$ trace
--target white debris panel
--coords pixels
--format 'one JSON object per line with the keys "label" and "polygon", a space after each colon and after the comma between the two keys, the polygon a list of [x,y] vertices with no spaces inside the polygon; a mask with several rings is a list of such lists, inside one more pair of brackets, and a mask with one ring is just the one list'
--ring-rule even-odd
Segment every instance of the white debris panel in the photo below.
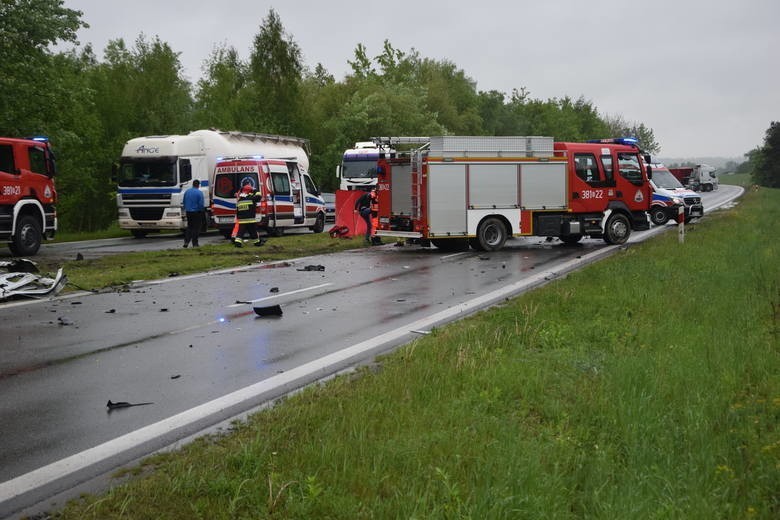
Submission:
{"label": "white debris panel", "polygon": [[67,278],[64,274],[61,267],[54,278],[39,275],[37,265],[32,261],[25,259],[13,259],[15,260],[0,261],[0,301],[17,297],[24,297],[39,298],[56,294],[67,284]]}

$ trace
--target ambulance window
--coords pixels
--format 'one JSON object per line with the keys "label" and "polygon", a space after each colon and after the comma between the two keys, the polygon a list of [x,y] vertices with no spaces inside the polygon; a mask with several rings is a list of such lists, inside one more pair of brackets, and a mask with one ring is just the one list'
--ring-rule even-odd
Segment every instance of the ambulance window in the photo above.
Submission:
{"label": "ambulance window", "polygon": [[272,172],[271,176],[274,190],[274,194],[279,195],[290,195],[290,185],[289,178],[287,173]]}
{"label": "ambulance window", "polygon": [[214,196],[225,198],[233,198],[238,190],[238,186],[236,186],[236,173],[225,173],[223,174],[217,174],[215,181],[215,187]]}
{"label": "ambulance window", "polygon": [[303,177],[306,189],[306,192],[310,194],[317,195],[318,193],[316,186],[313,181],[308,175],[304,175]]}
{"label": "ambulance window", "polygon": [[642,176],[638,154],[622,152],[618,154],[618,166],[620,175],[631,183],[639,185],[642,183]]}
{"label": "ambulance window", "polygon": [[574,156],[576,175],[583,180],[590,183],[600,181],[598,166],[594,155],[589,153],[574,154]]}
{"label": "ambulance window", "polygon": [[45,153],[43,149],[36,147],[32,147],[28,149],[30,165],[30,170],[35,173],[38,173],[43,175],[47,175],[46,166],[46,162]]}
{"label": "ambulance window", "polygon": [[603,168],[605,175],[606,181],[612,181],[614,178],[612,159],[612,155],[602,155],[601,160]]}
{"label": "ambulance window", "polygon": [[8,145],[0,145],[0,171],[10,173],[15,173],[15,166],[14,161],[13,150],[12,146]]}

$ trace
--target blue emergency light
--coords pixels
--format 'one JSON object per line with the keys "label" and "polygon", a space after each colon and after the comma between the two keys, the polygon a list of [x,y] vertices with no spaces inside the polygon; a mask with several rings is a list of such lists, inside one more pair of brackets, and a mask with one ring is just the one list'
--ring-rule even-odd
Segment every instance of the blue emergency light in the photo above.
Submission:
{"label": "blue emergency light", "polygon": [[633,137],[624,137],[622,138],[598,139],[586,141],[589,143],[618,144],[632,146],[638,146],[638,139]]}
{"label": "blue emergency light", "polygon": [[45,136],[32,136],[28,138],[28,139],[40,142],[49,142],[49,138]]}

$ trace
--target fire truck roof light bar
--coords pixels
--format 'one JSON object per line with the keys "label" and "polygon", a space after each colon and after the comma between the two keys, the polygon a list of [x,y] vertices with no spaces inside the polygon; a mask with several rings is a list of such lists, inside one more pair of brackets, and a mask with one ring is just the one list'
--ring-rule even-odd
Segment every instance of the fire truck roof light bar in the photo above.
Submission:
{"label": "fire truck roof light bar", "polygon": [[633,137],[625,137],[621,138],[597,139],[586,141],[589,143],[618,144],[633,146],[638,146],[638,139]]}

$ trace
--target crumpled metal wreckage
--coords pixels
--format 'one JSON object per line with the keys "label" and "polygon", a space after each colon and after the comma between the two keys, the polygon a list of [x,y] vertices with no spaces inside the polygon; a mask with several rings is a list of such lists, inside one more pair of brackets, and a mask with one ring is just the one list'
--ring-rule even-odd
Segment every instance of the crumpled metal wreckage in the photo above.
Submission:
{"label": "crumpled metal wreckage", "polygon": [[63,273],[63,268],[59,269],[55,277],[51,278],[38,275],[38,268],[35,262],[25,259],[15,259],[11,260],[0,261],[0,301],[15,297],[25,297],[38,298],[56,294],[67,284],[67,278]]}

